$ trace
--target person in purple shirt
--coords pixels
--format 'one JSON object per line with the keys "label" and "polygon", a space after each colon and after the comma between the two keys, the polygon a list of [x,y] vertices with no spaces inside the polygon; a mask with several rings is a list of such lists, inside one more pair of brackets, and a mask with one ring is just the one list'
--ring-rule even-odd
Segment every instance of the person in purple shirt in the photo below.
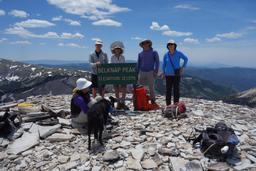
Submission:
{"label": "person in purple shirt", "polygon": [[158,73],[159,67],[159,56],[156,50],[155,52],[152,47],[152,41],[148,39],[145,39],[147,40],[143,40],[139,45],[143,48],[143,51],[138,55],[137,68],[138,76],[138,80],[139,84],[143,85],[147,85],[149,86],[151,102],[152,104],[156,104],[155,101],[156,100],[155,97],[154,85],[155,79]]}
{"label": "person in purple shirt", "polygon": [[[181,52],[177,50],[176,51],[177,45],[174,40],[169,40],[167,44],[167,46],[168,52],[164,55],[163,60],[162,70],[164,75],[166,79],[166,104],[167,106],[171,104],[172,90],[174,90],[174,100],[173,98],[174,104],[178,102],[179,102],[180,94],[180,78],[183,73],[183,71],[187,64],[188,60],[188,58]],[[180,63],[181,58],[183,60],[183,64],[181,66]]]}
{"label": "person in purple shirt", "polygon": [[84,78],[79,78],[76,82],[76,87],[73,96],[71,100],[71,122],[73,127],[78,128],[84,128],[87,123],[87,114],[86,114],[89,108],[88,104],[90,103],[90,96],[89,92],[92,82],[89,81]]}

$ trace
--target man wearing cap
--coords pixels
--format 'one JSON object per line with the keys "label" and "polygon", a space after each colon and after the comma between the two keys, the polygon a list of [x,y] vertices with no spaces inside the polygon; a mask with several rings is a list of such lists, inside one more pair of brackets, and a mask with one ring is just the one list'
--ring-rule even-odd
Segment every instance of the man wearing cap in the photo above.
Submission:
{"label": "man wearing cap", "polygon": [[148,39],[144,39],[146,40],[141,41],[139,45],[143,48],[143,50],[140,54],[139,52],[137,64],[138,78],[139,84],[143,85],[147,85],[149,86],[151,102],[153,104],[155,104],[155,100],[154,83],[156,77],[158,72],[159,66],[159,57],[157,51],[154,51],[152,47],[152,41]]}
{"label": "man wearing cap", "polygon": [[[177,45],[174,40],[169,40],[167,44],[167,46],[168,52],[164,55],[163,60],[162,70],[166,80],[166,105],[170,105],[171,103],[172,91],[174,88],[174,100],[173,98],[174,104],[178,102],[179,102],[180,94],[180,78],[183,73],[183,69],[186,67],[188,60],[188,58],[181,52],[177,50],[176,51]],[[181,67],[180,64],[180,59],[184,60],[183,61],[183,65]]]}
{"label": "man wearing cap", "polygon": [[95,98],[97,93],[97,88],[99,92],[99,93],[103,98],[104,96],[104,85],[98,85],[97,68],[100,64],[104,64],[108,63],[108,59],[107,54],[102,51],[102,46],[103,44],[101,40],[96,40],[95,45],[95,50],[94,52],[90,54],[89,61],[89,62],[91,66],[92,76],[91,74],[92,88],[93,98]]}
{"label": "man wearing cap", "polygon": [[89,108],[89,105],[90,101],[91,101],[89,92],[92,82],[89,81],[84,78],[79,78],[76,82],[76,86],[75,91],[71,100],[71,122],[73,127],[78,128],[84,128],[87,122],[87,114],[86,114]]}

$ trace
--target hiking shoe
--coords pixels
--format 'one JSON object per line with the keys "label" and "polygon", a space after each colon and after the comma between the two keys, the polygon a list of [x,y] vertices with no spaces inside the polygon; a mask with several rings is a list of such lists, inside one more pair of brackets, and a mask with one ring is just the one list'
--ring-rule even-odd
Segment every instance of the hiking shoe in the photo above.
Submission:
{"label": "hiking shoe", "polygon": [[155,100],[151,100],[151,104],[156,104]]}
{"label": "hiking shoe", "polygon": [[129,110],[129,108],[126,104],[125,106],[125,102],[124,104],[123,102],[122,107],[124,110]]}

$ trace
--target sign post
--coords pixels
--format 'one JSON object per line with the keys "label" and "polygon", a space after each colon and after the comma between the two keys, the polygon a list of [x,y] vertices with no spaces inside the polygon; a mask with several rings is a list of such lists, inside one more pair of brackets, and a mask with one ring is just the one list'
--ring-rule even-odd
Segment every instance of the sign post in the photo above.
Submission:
{"label": "sign post", "polygon": [[137,80],[136,63],[121,63],[119,64],[102,64],[97,67],[98,84],[100,85],[105,84],[109,84],[118,85],[122,84],[125,85],[129,84],[133,84],[133,96],[134,110],[136,110],[136,103],[137,105],[136,98],[136,86]]}
{"label": "sign post", "polygon": [[120,84],[136,84],[137,79],[136,76],[136,63],[122,63],[120,64],[102,64],[97,67],[98,84],[102,85],[103,84],[115,84],[113,85]]}

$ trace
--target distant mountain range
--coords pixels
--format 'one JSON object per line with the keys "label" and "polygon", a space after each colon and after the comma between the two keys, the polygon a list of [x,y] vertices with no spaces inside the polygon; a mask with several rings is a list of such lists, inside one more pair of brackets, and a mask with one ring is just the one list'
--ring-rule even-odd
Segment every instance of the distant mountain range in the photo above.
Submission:
{"label": "distant mountain range", "polygon": [[[24,98],[31,95],[58,94],[68,94],[72,92],[72,88],[75,87],[75,80],[80,77],[85,77],[85,75],[89,73],[81,70],[89,70],[89,63],[74,64],[52,65],[38,65],[28,64],[2,59],[0,62],[0,77],[1,81],[0,86],[2,102],[13,98],[18,99]],[[183,80],[182,85],[182,95],[187,97],[202,98],[210,99],[214,100],[219,99],[224,96],[230,95],[236,92],[232,90],[232,89],[217,85],[199,78],[195,77],[186,76]],[[159,79],[156,84],[156,90],[161,94],[165,94],[165,84],[163,80]]]}
{"label": "distant mountain range", "polygon": [[246,105],[252,107],[256,107],[256,88],[252,89],[250,89],[246,91],[238,93],[238,94],[233,95],[226,98],[225,97],[223,101],[229,103],[233,103],[241,105]]}
{"label": "distant mountain range", "polygon": [[0,102],[5,102],[13,100],[24,99],[29,96],[34,95],[43,95],[50,94],[54,95],[63,94],[70,94],[75,86],[75,81],[80,77],[85,77],[86,75],[90,76],[84,71],[80,71],[76,70],[76,71],[59,68],[51,68],[45,67],[38,65],[27,64],[19,62],[2,59],[0,59]]}
{"label": "distant mountain range", "polygon": [[[88,63],[56,64],[51,65],[47,64],[40,65],[30,64],[2,59],[0,59],[0,102],[9,101],[15,99],[23,99],[32,95],[40,95],[51,94],[55,95],[60,94],[70,94],[75,86],[75,81],[80,77],[85,77],[90,78],[90,73],[84,70],[90,70],[90,66]],[[243,93],[248,94],[246,91],[238,94],[235,88],[242,89],[255,87],[256,80],[255,69],[237,68],[204,69],[202,68],[187,68],[185,74],[182,79],[181,86],[181,95],[185,97],[209,99],[210,100],[224,100],[227,102],[241,104],[246,104],[252,106],[256,106],[251,95],[243,99]],[[165,81],[162,79],[156,79],[156,91],[160,94],[165,95]]]}
{"label": "distant mountain range", "polygon": [[[210,81],[215,84],[220,85],[231,88],[237,91],[244,91],[256,87],[256,69],[250,68],[231,67],[223,68],[214,68],[212,63],[213,68],[199,67],[189,67],[184,70],[187,75],[199,78]],[[89,71],[90,67],[89,63],[78,63],[54,64],[54,62],[51,64],[44,64],[42,65],[48,67],[61,68],[77,70],[85,70]],[[129,60],[126,62],[135,62],[137,61]],[[219,64],[215,64],[215,66],[224,66],[220,64]]]}
{"label": "distant mountain range", "polygon": [[227,68],[218,68],[214,69],[204,68],[195,68],[189,67],[191,68],[187,68],[185,72],[189,75],[198,77],[203,79],[208,80],[216,84],[222,85],[228,87],[230,87],[238,91],[244,91],[256,87],[256,69],[248,68],[233,67]]}

